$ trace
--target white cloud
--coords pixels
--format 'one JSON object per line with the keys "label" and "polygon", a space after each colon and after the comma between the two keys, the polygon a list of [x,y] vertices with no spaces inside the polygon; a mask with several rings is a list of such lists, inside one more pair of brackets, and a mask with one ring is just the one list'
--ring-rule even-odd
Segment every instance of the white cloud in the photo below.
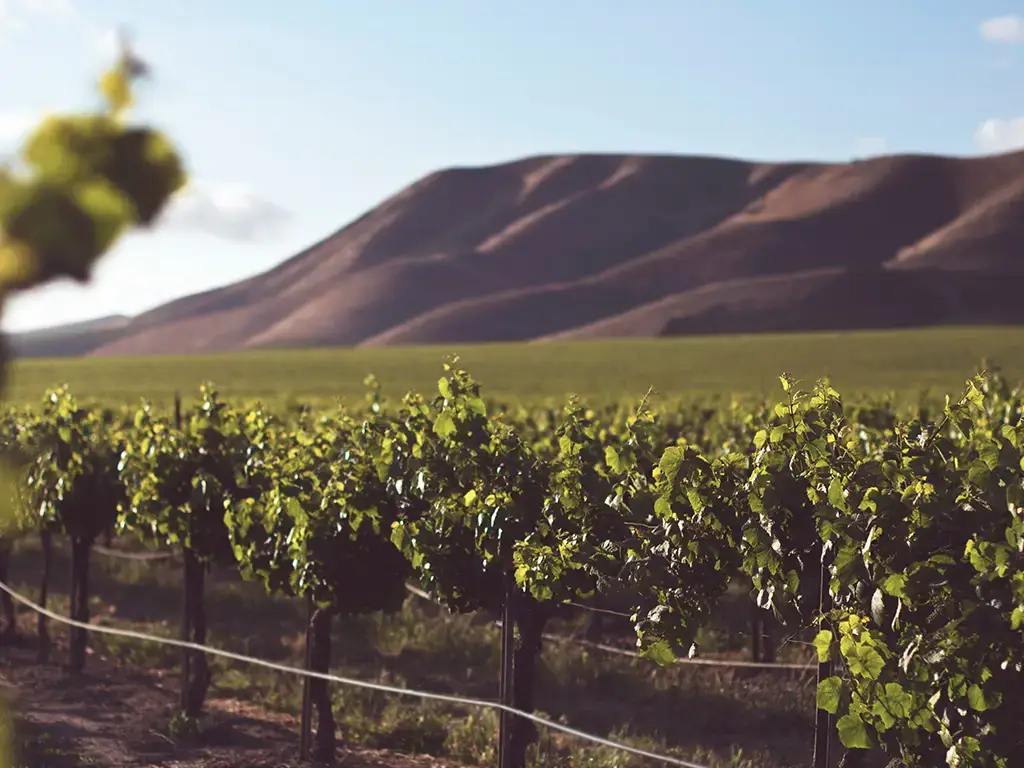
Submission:
{"label": "white cloud", "polygon": [[85,19],[80,19],[82,28],[90,46],[102,59],[108,62],[119,58],[125,51],[125,45],[134,50],[131,44],[131,36],[124,28],[103,27]]}
{"label": "white cloud", "polygon": [[871,157],[885,154],[887,150],[887,143],[885,137],[865,137],[857,140],[855,144],[855,156],[860,157]]}
{"label": "white cloud", "polygon": [[[159,226],[184,231],[201,232],[225,239],[243,242],[255,242],[274,237],[292,219],[289,212],[243,185],[235,184],[213,184],[198,180],[192,182],[173,199],[161,217]],[[43,116],[44,112],[23,107],[0,112],[0,164],[13,161],[21,144]]]}
{"label": "white cloud", "polygon": [[1024,117],[1017,117],[1008,119],[989,119],[980,124],[974,133],[974,141],[977,148],[986,153],[995,153],[1006,152],[1024,148]]}
{"label": "white cloud", "polygon": [[160,220],[160,226],[186,231],[201,232],[225,239],[243,242],[256,242],[273,238],[292,219],[289,212],[244,186],[235,184],[212,184],[200,181],[192,181],[168,206]]}
{"label": "white cloud", "polygon": [[105,59],[114,60],[121,54],[122,50],[121,46],[122,44],[121,38],[117,30],[109,28],[106,29],[97,27],[92,27],[91,24],[86,32],[94,49]]}
{"label": "white cloud", "polygon": [[21,108],[15,108],[0,112],[0,152],[8,153],[16,150],[19,145],[27,138],[29,133],[41,118],[42,112]]}
{"label": "white cloud", "polygon": [[996,17],[983,21],[979,26],[979,32],[982,38],[991,42],[1013,44],[1024,43],[1024,18],[1016,15],[1007,15],[1000,17]]}

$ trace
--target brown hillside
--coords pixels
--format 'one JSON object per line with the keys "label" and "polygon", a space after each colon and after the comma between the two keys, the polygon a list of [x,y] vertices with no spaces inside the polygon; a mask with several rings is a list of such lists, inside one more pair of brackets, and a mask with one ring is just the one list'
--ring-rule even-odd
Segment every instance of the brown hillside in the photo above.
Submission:
{"label": "brown hillside", "polygon": [[675,294],[621,314],[542,339],[547,340],[577,340],[621,337],[766,332],[827,331],[915,327],[942,324],[1024,324],[1024,303],[1018,299],[1024,289],[1023,277],[1007,276],[995,281],[987,273],[966,271],[952,279],[948,272],[937,270],[852,270],[829,268],[798,273],[726,281]]}
{"label": "brown hillside", "polygon": [[367,345],[729,332],[1023,321],[1013,293],[1024,278],[1024,156],[1023,152],[985,158],[895,156],[844,164],[763,164],[699,157],[589,155],[531,158],[491,167],[442,171],[421,179],[343,229],[272,270],[239,283],[175,301],[133,319],[112,338],[101,336],[91,354],[114,355],[202,352],[276,346]]}

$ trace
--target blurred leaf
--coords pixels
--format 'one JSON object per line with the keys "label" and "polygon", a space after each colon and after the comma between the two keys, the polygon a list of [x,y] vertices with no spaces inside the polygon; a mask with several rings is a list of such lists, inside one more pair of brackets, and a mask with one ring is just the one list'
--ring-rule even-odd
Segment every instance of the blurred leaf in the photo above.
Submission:
{"label": "blurred leaf", "polygon": [[133,100],[131,89],[131,74],[124,61],[105,72],[100,78],[98,86],[100,92],[107,102],[112,116],[116,118],[132,106]]}

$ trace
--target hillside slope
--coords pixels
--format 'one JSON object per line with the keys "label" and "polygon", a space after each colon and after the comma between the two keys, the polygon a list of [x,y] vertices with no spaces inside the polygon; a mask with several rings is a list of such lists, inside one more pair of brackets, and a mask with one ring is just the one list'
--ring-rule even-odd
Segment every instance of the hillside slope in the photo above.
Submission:
{"label": "hillside slope", "polygon": [[535,157],[492,167],[443,170],[414,183],[346,227],[270,271],[232,285],[165,304],[96,339],[90,355],[182,354],[266,347],[373,345],[644,336],[671,334],[1024,322],[1024,311],[1014,299],[1024,285],[1024,152],[981,158],[895,156],[842,164],[810,163],[773,164],[701,157],[598,155]]}
{"label": "hillside slope", "polygon": [[128,316],[115,315],[106,317],[43,328],[11,334],[9,338],[10,352],[14,357],[30,357],[73,356],[86,354],[102,345],[119,338],[123,331],[132,320]]}

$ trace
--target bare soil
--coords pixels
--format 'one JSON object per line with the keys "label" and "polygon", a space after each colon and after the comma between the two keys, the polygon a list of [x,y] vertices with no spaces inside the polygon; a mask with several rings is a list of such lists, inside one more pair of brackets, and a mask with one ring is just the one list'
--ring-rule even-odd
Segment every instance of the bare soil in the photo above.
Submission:
{"label": "bare soil", "polygon": [[[199,736],[188,739],[174,738],[169,732],[170,721],[177,709],[176,680],[164,671],[134,669],[91,654],[86,672],[73,676],[59,663],[38,663],[35,649],[25,642],[5,650],[0,675],[0,691],[13,713],[20,761],[16,768],[76,768],[90,765],[99,768],[124,768],[142,766],[166,768],[290,768],[298,765],[298,719],[266,711],[238,699],[210,698]],[[455,764],[435,758],[407,756],[372,750],[340,748],[337,764],[351,768],[448,768]],[[54,657],[61,658],[61,648],[55,648]]]}

